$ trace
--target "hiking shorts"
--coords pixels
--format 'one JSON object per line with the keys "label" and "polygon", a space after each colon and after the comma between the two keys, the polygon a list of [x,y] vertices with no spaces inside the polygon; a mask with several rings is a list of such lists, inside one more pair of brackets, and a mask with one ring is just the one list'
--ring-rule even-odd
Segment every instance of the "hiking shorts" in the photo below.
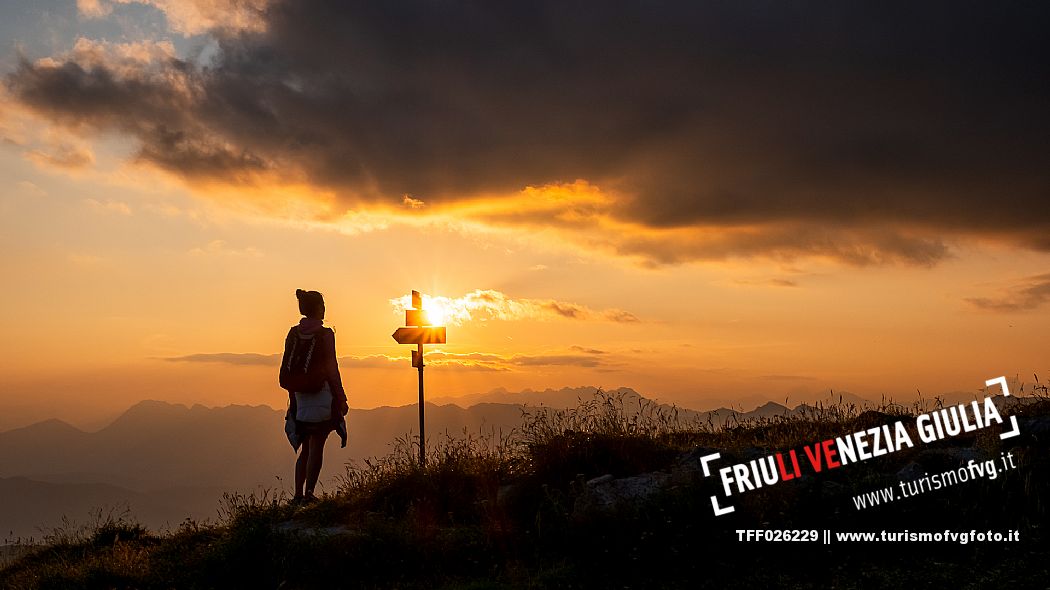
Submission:
{"label": "hiking shorts", "polygon": [[296,434],[301,437],[320,435],[325,437],[333,431],[336,427],[336,419],[330,419],[319,422],[308,422],[295,420],[296,430]]}

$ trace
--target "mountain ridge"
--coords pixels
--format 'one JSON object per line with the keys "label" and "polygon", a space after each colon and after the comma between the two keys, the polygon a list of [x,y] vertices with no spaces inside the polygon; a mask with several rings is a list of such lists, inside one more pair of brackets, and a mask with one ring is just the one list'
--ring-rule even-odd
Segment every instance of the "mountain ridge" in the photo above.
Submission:
{"label": "mountain ridge", "polygon": [[[23,488],[10,483],[0,489],[0,523],[46,522],[57,514],[79,515],[85,509],[70,485],[95,485],[92,498],[109,497],[109,503],[129,503],[133,511],[145,513],[144,524],[155,527],[164,523],[158,497],[171,498],[167,490],[183,488],[197,491],[187,494],[186,514],[199,514],[210,493],[212,505],[217,505],[223,491],[241,492],[262,488],[290,491],[295,454],[284,436],[284,412],[264,405],[190,406],[156,400],[141,400],[97,431],[86,432],[55,418],[0,433],[0,478],[22,477],[35,482],[37,492],[55,500],[51,507],[29,501]],[[331,487],[347,465],[359,465],[368,458],[388,455],[396,445],[410,443],[418,428],[418,410],[415,404],[351,410],[348,415],[349,443],[345,449],[328,439],[320,488]],[[453,404],[426,403],[428,445],[434,445],[445,436],[460,438],[466,435],[499,439],[521,426],[524,412],[538,408],[524,403],[481,401],[466,408]],[[723,408],[707,412],[676,408],[679,418],[720,426],[744,420],[798,412],[772,401],[747,412]],[[649,403],[660,409],[672,408],[649,400],[629,387],[607,391],[631,412]],[[594,398],[596,388],[565,388],[538,393],[554,395],[572,404]],[[24,527],[3,532],[33,534]],[[505,392],[495,391],[515,396],[537,392]]]}

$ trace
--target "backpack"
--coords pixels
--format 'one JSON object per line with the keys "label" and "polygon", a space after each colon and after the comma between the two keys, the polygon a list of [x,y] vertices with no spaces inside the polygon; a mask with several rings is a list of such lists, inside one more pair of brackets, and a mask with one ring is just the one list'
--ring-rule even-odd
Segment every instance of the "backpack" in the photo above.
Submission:
{"label": "backpack", "polygon": [[280,386],[290,392],[315,393],[323,389],[327,376],[324,370],[324,361],[322,357],[322,336],[325,330],[309,335],[301,335],[297,327],[290,330],[285,343],[285,350],[279,377]]}

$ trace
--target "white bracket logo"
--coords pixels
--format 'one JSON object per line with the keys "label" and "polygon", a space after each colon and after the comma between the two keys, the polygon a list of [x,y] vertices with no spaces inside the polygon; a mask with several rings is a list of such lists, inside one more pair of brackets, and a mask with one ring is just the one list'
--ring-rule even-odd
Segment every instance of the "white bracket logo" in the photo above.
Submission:
{"label": "white bracket logo", "polygon": [[[986,386],[990,387],[996,384],[1000,385],[1004,396],[1008,397],[1010,394],[1005,376],[1001,376],[993,379],[986,380]],[[1010,416],[1010,423],[1012,427],[1011,431],[1000,434],[1000,439],[1005,439],[1017,436],[1020,433],[1019,426],[1016,416]]]}

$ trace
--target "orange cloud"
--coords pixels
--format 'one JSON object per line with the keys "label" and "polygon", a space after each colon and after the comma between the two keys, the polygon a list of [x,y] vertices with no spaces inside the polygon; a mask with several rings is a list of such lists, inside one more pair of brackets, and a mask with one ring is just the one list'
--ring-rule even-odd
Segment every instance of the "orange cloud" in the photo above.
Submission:
{"label": "orange cloud", "polygon": [[164,14],[171,30],[186,36],[195,35],[217,29],[223,29],[233,31],[262,31],[267,27],[262,13],[269,4],[269,0],[76,0],[77,8],[80,15],[90,18],[101,18],[112,14],[115,5],[138,4],[152,6]]}
{"label": "orange cloud", "polygon": [[84,199],[84,203],[90,207],[97,210],[117,213],[121,215],[132,215],[132,212],[130,208],[125,202],[112,200],[108,200],[103,202],[92,198]]}
{"label": "orange cloud", "polygon": [[979,310],[998,312],[1022,312],[1031,311],[1050,303],[1050,273],[1024,278],[1008,288],[1001,289],[1001,294],[994,297],[983,297],[967,298],[966,302]]}
{"label": "orange cloud", "polygon": [[[507,372],[523,367],[568,366],[591,368],[615,366],[612,362],[602,356],[604,352],[572,347],[569,351],[543,354],[526,354],[504,355],[474,352],[468,353],[457,353],[435,350],[426,353],[427,364],[454,370]],[[221,353],[200,353],[157,359],[170,362],[213,363],[243,366],[264,366],[277,367],[281,358],[281,353],[266,354],[252,353]],[[410,364],[410,357],[376,354],[360,356],[352,355],[342,356],[338,359],[341,368],[380,369],[404,366]]]}
{"label": "orange cloud", "polygon": [[91,166],[95,161],[94,155],[91,150],[80,146],[62,144],[53,146],[50,150],[35,149],[25,152],[25,157],[38,166],[44,168],[55,168],[65,170],[77,170]]}
{"label": "orange cloud", "polygon": [[[436,310],[446,325],[459,325],[472,321],[500,320],[504,321],[565,319],[607,321],[621,323],[637,323],[641,320],[632,313],[619,309],[596,310],[580,304],[549,299],[514,299],[499,291],[479,289],[460,297],[452,298],[444,296],[423,295],[423,309]],[[412,307],[409,295],[389,300],[395,311],[399,313]]]}

